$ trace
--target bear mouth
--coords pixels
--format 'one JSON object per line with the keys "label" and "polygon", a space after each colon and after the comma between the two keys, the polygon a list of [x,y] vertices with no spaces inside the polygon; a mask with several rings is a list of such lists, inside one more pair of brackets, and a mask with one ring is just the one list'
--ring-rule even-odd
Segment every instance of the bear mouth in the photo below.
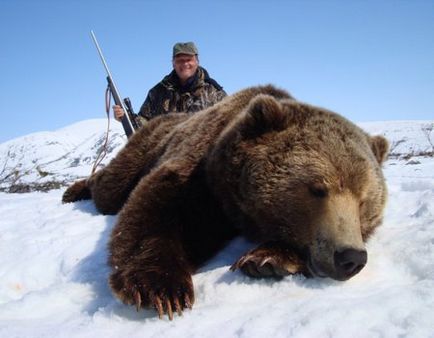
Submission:
{"label": "bear mouth", "polygon": [[312,277],[326,278],[330,276],[321,269],[315,262],[312,258],[310,254],[308,256],[307,262],[307,266],[308,270]]}
{"label": "bear mouth", "polygon": [[309,253],[307,257],[306,264],[308,272],[310,273],[312,277],[329,278],[339,281],[345,281],[351,278],[357,274],[362,270],[366,263],[366,259],[365,258],[363,264],[351,264],[351,269],[347,269],[343,271],[343,270],[338,268],[336,269],[327,269],[327,267],[320,263],[322,262],[317,262]]}

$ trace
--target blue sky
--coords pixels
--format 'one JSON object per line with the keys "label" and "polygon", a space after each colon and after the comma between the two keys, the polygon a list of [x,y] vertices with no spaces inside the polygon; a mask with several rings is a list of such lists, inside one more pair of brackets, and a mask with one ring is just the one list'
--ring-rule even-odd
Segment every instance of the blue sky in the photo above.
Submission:
{"label": "blue sky", "polygon": [[37,131],[54,130],[84,119],[105,117],[104,105],[105,73],[90,37],[90,29],[95,31],[121,95],[130,97],[137,112],[149,89],[171,71],[171,48],[176,41],[195,41],[199,49],[200,62],[229,94],[251,85],[272,83],[291,92],[297,99],[333,110],[354,121],[434,119],[434,1],[411,0],[351,1],[320,0],[290,1],[278,0],[256,1],[252,0],[182,1],[154,0],[94,1],[0,0],[0,117],[0,142]]}

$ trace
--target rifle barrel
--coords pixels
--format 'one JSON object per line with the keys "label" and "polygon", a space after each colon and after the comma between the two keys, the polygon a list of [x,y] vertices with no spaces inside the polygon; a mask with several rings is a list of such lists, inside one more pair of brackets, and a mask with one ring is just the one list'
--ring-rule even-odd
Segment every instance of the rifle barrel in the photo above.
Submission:
{"label": "rifle barrel", "polygon": [[91,36],[96,47],[99,55],[106,71],[108,76],[112,79],[112,77],[110,71],[103,55],[103,54],[93,30],[91,30]]}
{"label": "rifle barrel", "polygon": [[115,84],[112,76],[104,57],[93,30],[91,30],[91,36],[102,62],[107,74],[107,80],[109,84],[112,95],[116,104],[121,106],[125,113],[121,121],[128,138],[134,131],[134,128],[129,116],[128,111],[125,106],[121,98],[121,96]]}

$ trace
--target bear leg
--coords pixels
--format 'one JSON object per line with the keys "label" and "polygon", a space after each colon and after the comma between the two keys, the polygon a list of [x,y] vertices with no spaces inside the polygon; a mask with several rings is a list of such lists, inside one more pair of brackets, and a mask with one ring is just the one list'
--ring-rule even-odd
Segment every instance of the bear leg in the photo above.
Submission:
{"label": "bear leg", "polygon": [[182,224],[181,209],[185,206],[183,192],[187,190],[190,183],[190,174],[193,167],[186,163],[165,163],[148,175],[142,178],[119,214],[118,221],[113,230],[109,247],[110,253],[109,263],[113,269],[109,281],[114,294],[126,304],[135,305],[137,309],[144,307],[154,307],[161,318],[166,313],[171,320],[175,311],[181,314],[184,309],[191,308],[194,301],[194,296],[192,279],[193,265],[189,260],[184,248],[182,229],[189,224]]}

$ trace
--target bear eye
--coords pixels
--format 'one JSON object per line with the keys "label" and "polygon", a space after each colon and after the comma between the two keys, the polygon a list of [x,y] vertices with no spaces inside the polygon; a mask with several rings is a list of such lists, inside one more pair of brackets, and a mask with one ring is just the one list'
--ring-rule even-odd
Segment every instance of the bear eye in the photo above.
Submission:
{"label": "bear eye", "polygon": [[314,184],[310,186],[309,185],[309,190],[312,195],[319,198],[323,198],[327,197],[328,193],[327,187],[325,185],[321,184]]}

